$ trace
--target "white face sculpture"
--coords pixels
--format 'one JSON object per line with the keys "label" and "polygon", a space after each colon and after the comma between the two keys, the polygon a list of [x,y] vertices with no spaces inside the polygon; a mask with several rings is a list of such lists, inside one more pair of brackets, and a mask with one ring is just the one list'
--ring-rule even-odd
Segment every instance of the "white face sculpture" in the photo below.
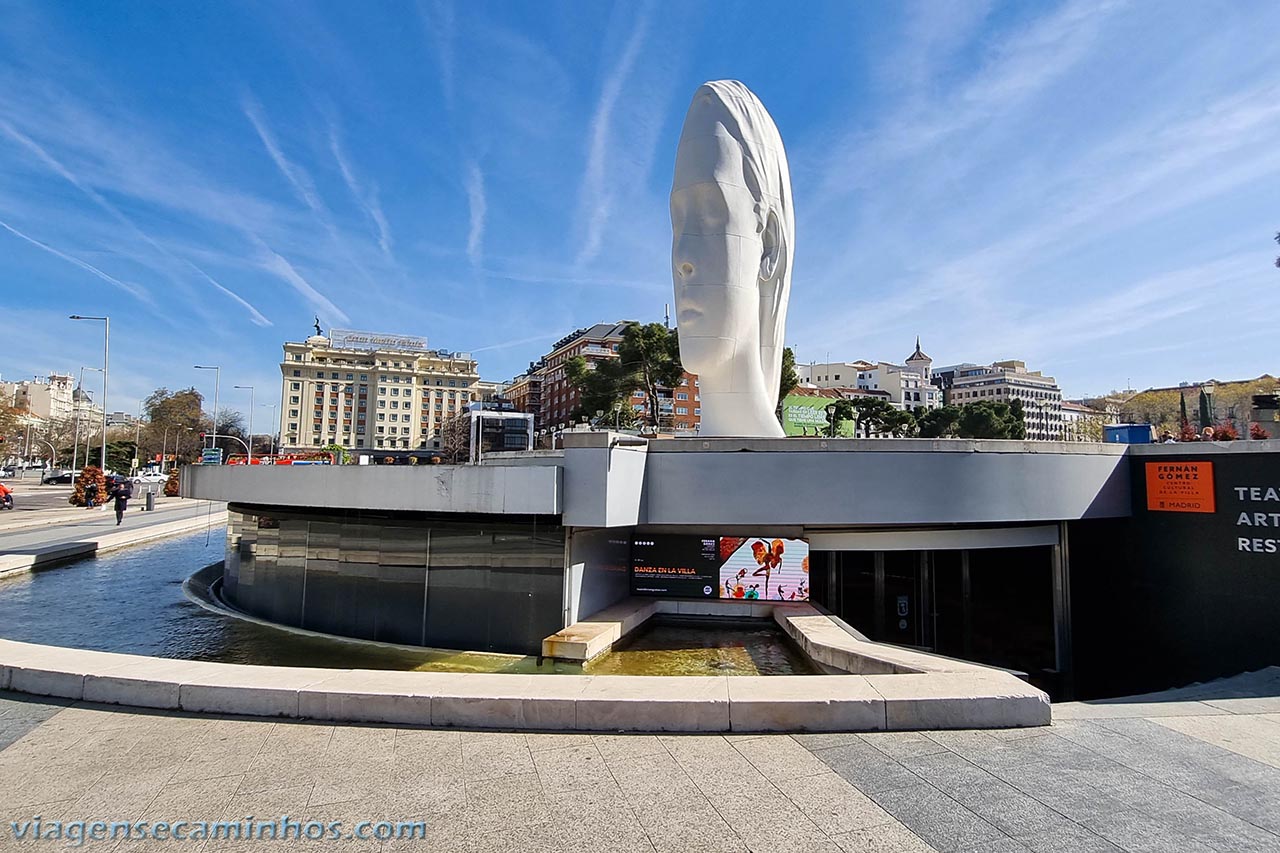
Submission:
{"label": "white face sculpture", "polygon": [[770,117],[753,93],[736,81],[716,81],[700,86],[688,111],[679,144],[671,200],[673,235],[673,274],[681,358],[686,369],[699,375],[702,416],[701,435],[783,436],[775,414],[793,242],[789,176],[782,142]]}

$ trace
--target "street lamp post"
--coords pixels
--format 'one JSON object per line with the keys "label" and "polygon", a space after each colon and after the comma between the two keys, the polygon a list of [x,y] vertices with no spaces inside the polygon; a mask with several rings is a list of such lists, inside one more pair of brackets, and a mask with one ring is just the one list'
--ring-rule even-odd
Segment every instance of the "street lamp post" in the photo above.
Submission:
{"label": "street lamp post", "polygon": [[[100,463],[102,469],[105,474],[107,459],[107,430],[109,359],[109,337],[110,323],[109,316],[96,317],[77,315],[70,315],[70,319],[79,320],[100,321],[104,322],[104,350],[103,381],[103,391],[101,403],[103,415],[102,422],[101,454]],[[88,464],[88,458],[86,454],[86,467]]]}
{"label": "street lamp post", "polygon": [[217,448],[217,424],[220,384],[220,366],[206,366],[194,365],[195,369],[210,370],[215,370],[215,392],[212,435],[212,447]]}
{"label": "street lamp post", "polygon": [[131,475],[136,474],[139,467],[140,457],[139,459],[140,433],[143,404],[140,400],[139,405],[137,419],[135,423],[135,444],[131,469]]}
{"label": "street lamp post", "polygon": [[836,425],[835,416],[837,409],[836,404],[831,404],[826,407],[829,424],[829,436],[834,437],[836,433]]}
{"label": "street lamp post", "polygon": [[[272,422],[275,427],[279,428],[279,421],[277,413],[279,403],[271,403],[262,405],[273,410],[273,417]],[[271,440],[270,444],[272,455],[279,452],[277,441],[277,437],[278,433],[273,433],[268,436]]]}
{"label": "street lamp post", "polygon": [[[80,370],[80,381],[78,389],[81,395],[82,399],[75,407],[75,412],[73,434],[73,457],[71,470],[76,470],[78,458],[78,446],[80,419],[80,414],[83,403],[83,396],[84,372],[86,369],[101,372],[101,368],[82,366]],[[87,463],[87,453],[86,455],[86,465]]]}
{"label": "street lamp post", "polygon": [[251,398],[248,425],[249,440],[247,445],[248,457],[247,464],[252,466],[253,462],[252,453],[253,428],[254,390],[254,386],[249,386],[235,385],[234,388],[244,390],[249,390]]}

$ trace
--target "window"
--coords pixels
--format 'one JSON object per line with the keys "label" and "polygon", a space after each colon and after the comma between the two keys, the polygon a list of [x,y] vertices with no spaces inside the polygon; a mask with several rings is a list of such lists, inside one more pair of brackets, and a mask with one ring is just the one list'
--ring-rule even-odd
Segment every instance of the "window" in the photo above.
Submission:
{"label": "window", "polygon": [[391,395],[394,396],[399,396],[400,392],[400,389],[396,388],[392,388],[394,389],[391,389]]}
{"label": "window", "polygon": [[379,387],[378,390],[378,394],[384,396],[387,394],[387,389],[384,387]]}
{"label": "window", "polygon": [[347,373],[345,377],[347,381],[352,381],[353,379],[353,374],[351,373]]}
{"label": "window", "polygon": [[291,422],[289,425],[289,429],[292,431],[296,431],[298,428],[298,423],[296,422]]}
{"label": "window", "polygon": [[688,415],[688,407],[676,407],[674,412],[678,415]]}
{"label": "window", "polygon": [[316,373],[316,377],[320,379],[323,379],[325,375],[324,371],[317,371]]}
{"label": "window", "polygon": [[386,401],[382,400],[378,400],[378,408],[386,408]]}
{"label": "window", "polygon": [[300,354],[293,354],[292,358],[293,358],[294,361],[302,361],[302,355]]}
{"label": "window", "polygon": [[694,409],[694,414],[699,416],[701,415],[701,411],[700,407]]}
{"label": "window", "polygon": [[376,427],[376,431],[378,434],[382,434],[385,432],[385,428],[381,425]]}
{"label": "window", "polygon": [[363,382],[367,382],[367,374],[360,374],[359,379],[359,381]]}
{"label": "window", "polygon": [[[296,377],[300,377],[301,375],[301,371],[296,369],[292,371],[292,375]],[[295,387],[298,383],[294,383]]]}
{"label": "window", "polygon": [[294,395],[289,398],[291,404],[298,404],[301,397]]}
{"label": "window", "polygon": [[296,390],[294,391],[300,390],[300,383],[296,382],[292,382],[294,383],[291,383],[291,390]]}
{"label": "window", "polygon": [[688,400],[689,398],[688,393],[680,392],[675,395],[677,400]]}
{"label": "window", "polygon": [[292,409],[288,411],[290,417],[298,417],[299,413],[299,409]]}

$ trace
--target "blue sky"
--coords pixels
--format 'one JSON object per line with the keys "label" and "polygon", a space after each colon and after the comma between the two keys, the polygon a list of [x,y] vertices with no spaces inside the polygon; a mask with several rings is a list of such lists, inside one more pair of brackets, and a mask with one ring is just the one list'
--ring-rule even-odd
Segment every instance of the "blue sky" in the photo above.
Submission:
{"label": "blue sky", "polygon": [[496,3],[0,2],[0,374],[7,379],[101,363],[98,327],[65,320],[69,313],[112,315],[112,409],[130,410],[156,386],[213,388],[191,364],[223,365],[223,405],[248,409],[234,384],[257,385],[259,402],[278,395],[280,342],[306,337],[314,314],[329,326],[425,335],[432,346],[476,352],[485,378],[509,379],[565,332],[600,320],[659,320],[671,297],[668,197],[676,140],[690,94],[703,79],[740,78],[763,98],[788,145],[797,211],[797,252],[787,336],[802,360],[906,358],[918,333],[936,363],[1017,358],[1056,376],[1068,395],[1274,372],[1280,274],[1272,265],[1280,212],[1280,5],[1271,2],[853,3]]}

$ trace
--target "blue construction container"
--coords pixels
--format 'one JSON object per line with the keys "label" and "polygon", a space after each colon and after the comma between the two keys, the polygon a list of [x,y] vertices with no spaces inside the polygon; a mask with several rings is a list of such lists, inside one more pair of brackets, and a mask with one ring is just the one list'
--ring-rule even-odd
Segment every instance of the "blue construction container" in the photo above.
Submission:
{"label": "blue construction container", "polygon": [[1144,444],[1152,443],[1154,434],[1152,425],[1148,423],[1127,423],[1123,424],[1104,425],[1105,441],[1109,443]]}

